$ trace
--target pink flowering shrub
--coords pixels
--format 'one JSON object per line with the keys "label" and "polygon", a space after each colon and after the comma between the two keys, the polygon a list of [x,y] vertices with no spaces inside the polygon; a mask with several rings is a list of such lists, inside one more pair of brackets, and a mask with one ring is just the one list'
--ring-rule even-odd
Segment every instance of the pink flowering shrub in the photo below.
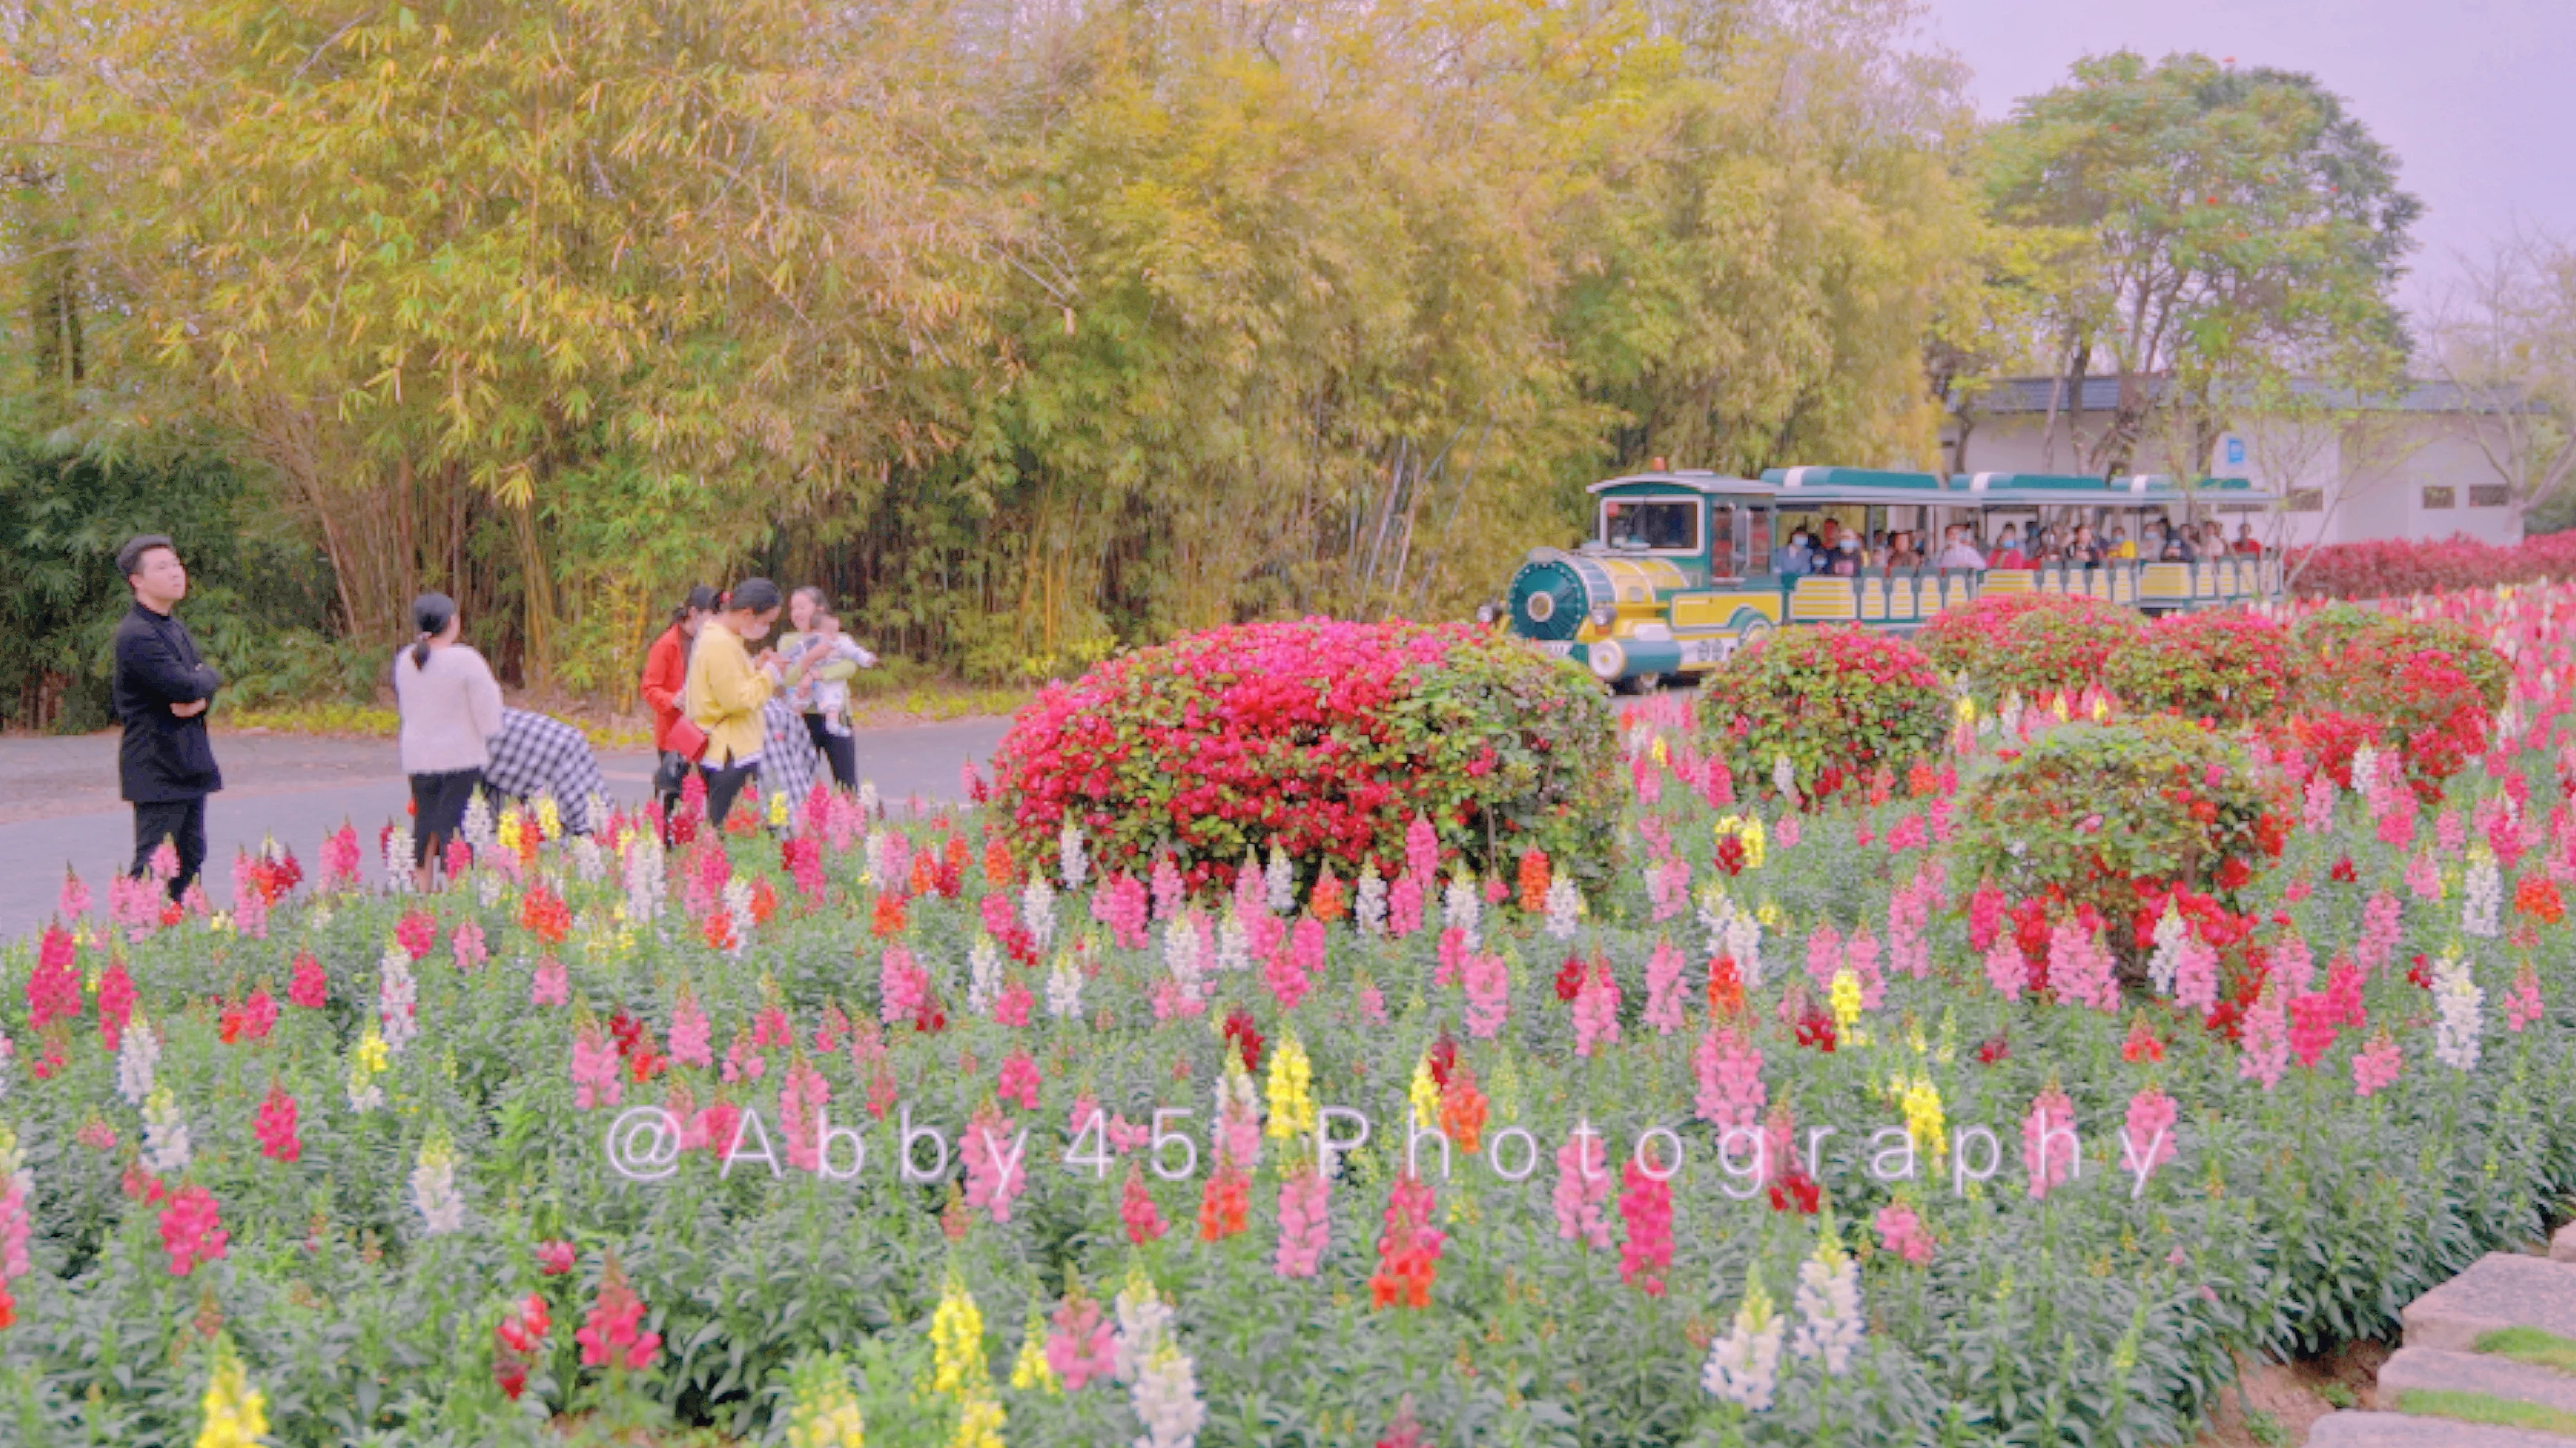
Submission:
{"label": "pink flowering shrub", "polygon": [[1018,866],[1051,870],[1065,822],[1079,824],[1101,871],[1142,874],[1168,849],[1193,888],[1227,880],[1248,852],[1279,848],[1309,878],[1328,862],[1346,880],[1372,860],[1389,877],[1402,865],[1406,826],[1417,813],[1431,820],[1443,852],[1500,868],[1532,845],[1594,874],[1608,867],[1593,824],[1617,806],[1609,706],[1595,685],[1508,638],[1462,625],[1364,624],[1309,619],[1217,629],[1111,659],[1069,685],[1049,688],[1020,714],[993,757],[992,803]]}
{"label": "pink flowering shrub", "polygon": [[1935,615],[1913,639],[1943,676],[1964,676],[1972,690],[1992,701],[2015,695],[2030,703],[2052,694],[2075,695],[2101,686],[2109,657],[2143,630],[2144,620],[2133,609],[2087,597],[2034,593],[1989,595]]}
{"label": "pink flowering shrub", "polygon": [[2302,598],[2374,599],[2451,590],[2493,587],[2498,584],[2576,578],[2576,531],[2530,537],[2512,547],[2487,544],[2456,535],[2446,540],[2392,540],[2328,545],[2294,552],[2288,561],[2291,593]]}

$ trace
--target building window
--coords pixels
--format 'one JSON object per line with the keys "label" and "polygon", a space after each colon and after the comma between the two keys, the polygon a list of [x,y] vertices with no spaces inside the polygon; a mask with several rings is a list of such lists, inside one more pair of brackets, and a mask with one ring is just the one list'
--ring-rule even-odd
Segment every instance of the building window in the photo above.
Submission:
{"label": "building window", "polygon": [[2423,487],[2421,492],[2422,507],[2428,510],[2441,509],[2453,509],[2456,505],[2456,493],[2453,487],[2445,485]]}
{"label": "building window", "polygon": [[2469,486],[2469,505],[2473,508],[2507,507],[2510,502],[2510,489],[2504,484],[2482,484]]}
{"label": "building window", "polygon": [[2321,513],[2324,509],[2324,497],[2322,488],[2293,488],[2286,494],[2286,511],[2294,513]]}

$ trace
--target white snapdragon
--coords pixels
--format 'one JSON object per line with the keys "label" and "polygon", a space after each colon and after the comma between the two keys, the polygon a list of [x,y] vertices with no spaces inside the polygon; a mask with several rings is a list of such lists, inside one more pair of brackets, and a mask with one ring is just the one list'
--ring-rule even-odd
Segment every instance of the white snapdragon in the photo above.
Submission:
{"label": "white snapdragon", "polygon": [[1776,791],[1783,797],[1795,796],[1796,788],[1796,770],[1786,754],[1776,755],[1771,777]]}
{"label": "white snapdragon", "polygon": [[141,1108],[153,1092],[160,1044],[147,1021],[138,1013],[130,1019],[122,1032],[117,1059],[117,1090],[130,1106]]}
{"label": "white snapdragon", "polygon": [[626,842],[622,868],[622,877],[628,921],[639,927],[647,925],[658,915],[667,890],[667,878],[664,852],[658,839],[648,832],[638,832]]}
{"label": "white snapdragon", "polygon": [[464,1201],[455,1181],[453,1148],[442,1135],[434,1135],[421,1149],[410,1179],[414,1201],[424,1220],[425,1229],[430,1236],[456,1232],[463,1227]]}
{"label": "white snapdragon", "polygon": [[1749,912],[1738,910],[1731,913],[1725,927],[1725,953],[1736,962],[1740,984],[1748,991],[1761,986],[1764,970],[1760,949],[1762,928],[1758,919]]}
{"label": "white snapdragon", "polygon": [[1068,818],[1059,835],[1059,863],[1065,892],[1078,892],[1090,871],[1083,831]]}
{"label": "white snapdragon", "polygon": [[1702,1386],[1711,1394],[1757,1413],[1771,1406],[1777,1383],[1786,1320],[1774,1314],[1768,1296],[1758,1282],[1750,1284],[1729,1333],[1713,1342],[1702,1373]]}
{"label": "white snapdragon", "polygon": [[1078,1015],[1081,1008],[1082,975],[1074,965],[1070,953],[1058,953],[1046,985],[1047,1003],[1050,1015],[1058,1019],[1069,1019]]}
{"label": "white snapdragon", "polygon": [[1217,928],[1214,969],[1220,973],[1247,970],[1250,964],[1250,942],[1248,930],[1236,910],[1230,905]]}
{"label": "white snapdragon", "polygon": [[1199,930],[1199,917],[1195,910],[1189,910],[1164,925],[1162,960],[1185,1000],[1200,999],[1202,975],[1206,967]]}
{"label": "white snapdragon", "polygon": [[379,1013],[384,1043],[389,1054],[398,1054],[419,1033],[416,1017],[417,985],[408,954],[398,946],[389,945],[380,960]]}
{"label": "white snapdragon", "polygon": [[1148,1282],[1132,1279],[1120,1292],[1114,1302],[1117,1325],[1113,1339],[1113,1371],[1121,1381],[1136,1382],[1150,1353],[1169,1336],[1174,1313]]}
{"label": "white snapdragon", "polygon": [[1562,941],[1571,941],[1577,932],[1582,911],[1582,897],[1570,877],[1560,875],[1551,882],[1545,896],[1545,929],[1550,936]]}
{"label": "white snapdragon", "polygon": [[1794,1303],[1801,1320],[1790,1346],[1799,1359],[1820,1359],[1828,1376],[1838,1376],[1848,1370],[1852,1352],[1859,1344],[1863,1333],[1857,1263],[1841,1251],[1829,1218],[1822,1231],[1817,1254],[1801,1263]]}
{"label": "white snapdragon", "polygon": [[2501,934],[2502,884],[2494,855],[2481,845],[2471,850],[2464,878],[2463,933],[2473,938],[2492,939]]}
{"label": "white snapdragon", "polygon": [[2153,950],[2149,964],[2150,983],[2158,996],[2171,996],[2174,991],[2187,927],[2174,903],[2168,900],[2153,929]]}
{"label": "white snapdragon", "polygon": [[189,1131],[168,1088],[162,1085],[154,1089],[144,1105],[143,1113],[145,1142],[142,1157],[145,1167],[157,1175],[170,1176],[185,1171],[193,1157]]}
{"label": "white snapdragon", "polygon": [[596,883],[605,875],[605,864],[602,852],[597,842],[590,835],[576,835],[567,847],[575,877],[587,883]]}
{"label": "white snapdragon", "polygon": [[1001,961],[998,949],[990,936],[979,931],[974,944],[970,949],[968,1006],[971,1014],[982,1015],[988,1012],[998,997],[1001,984]]}
{"label": "white snapdragon", "polygon": [[1289,914],[1296,905],[1294,874],[1289,860],[1281,846],[1273,842],[1263,876],[1266,907],[1275,915]]}
{"label": "white snapdragon", "polygon": [[1477,883],[1461,865],[1452,875],[1445,888],[1443,899],[1444,926],[1463,931],[1467,950],[1474,951],[1480,946],[1481,900]]}
{"label": "white snapdragon", "polygon": [[494,847],[498,840],[496,819],[485,793],[477,789],[471,796],[461,823],[460,836],[478,851]]}
{"label": "white snapdragon", "polygon": [[2349,773],[2354,793],[2367,796],[2377,778],[2378,754],[2369,744],[2365,743],[2356,747],[2350,761]]}
{"label": "white snapdragon", "polygon": [[413,833],[408,823],[396,823],[384,838],[383,863],[390,887],[397,893],[409,891],[413,884]]}
{"label": "white snapdragon", "polygon": [[1355,891],[1354,926],[1364,936],[1375,937],[1383,934],[1386,926],[1388,888],[1373,859],[1365,863]]}
{"label": "white snapdragon", "polygon": [[1198,1395],[1193,1361],[1167,1336],[1151,1350],[1130,1390],[1130,1404],[1146,1434],[1134,1440],[1134,1448],[1193,1448],[1196,1433],[1205,1421],[1206,1410]]}
{"label": "white snapdragon", "polygon": [[2473,1070],[2479,1061],[2482,1027],[2483,994],[2467,961],[2447,953],[2433,964],[2433,993],[2438,1013],[2436,1059],[2461,1071]]}
{"label": "white snapdragon", "polygon": [[1056,928],[1055,906],[1056,896],[1054,889],[1042,874],[1033,874],[1031,879],[1021,892],[1019,902],[1020,920],[1036,950],[1043,951],[1051,947]]}

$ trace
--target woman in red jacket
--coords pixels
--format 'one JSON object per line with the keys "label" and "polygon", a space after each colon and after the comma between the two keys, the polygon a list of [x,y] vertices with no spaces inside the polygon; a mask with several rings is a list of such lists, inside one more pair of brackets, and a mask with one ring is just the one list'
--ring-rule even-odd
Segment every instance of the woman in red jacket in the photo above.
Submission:
{"label": "woman in red jacket", "polygon": [[681,785],[693,763],[678,749],[674,734],[683,717],[680,695],[685,683],[689,652],[701,624],[720,602],[714,589],[703,584],[692,588],[683,604],[673,610],[671,624],[649,647],[640,689],[654,720],[654,740],[661,757],[655,785],[666,821],[676,808]]}

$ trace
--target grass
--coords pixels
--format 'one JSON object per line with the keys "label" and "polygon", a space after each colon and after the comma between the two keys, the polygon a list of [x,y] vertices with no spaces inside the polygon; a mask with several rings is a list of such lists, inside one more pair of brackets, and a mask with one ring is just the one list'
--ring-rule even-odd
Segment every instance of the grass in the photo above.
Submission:
{"label": "grass", "polygon": [[2476,1352],[2506,1357],[2529,1364],[2576,1375],[2576,1341],[2536,1328],[2516,1326],[2484,1334],[2472,1344]]}
{"label": "grass", "polygon": [[2409,1415],[2429,1416],[2576,1438],[2576,1414],[2541,1405],[2499,1398],[2479,1393],[2432,1390],[2406,1390],[2399,1394],[2398,1410]]}

